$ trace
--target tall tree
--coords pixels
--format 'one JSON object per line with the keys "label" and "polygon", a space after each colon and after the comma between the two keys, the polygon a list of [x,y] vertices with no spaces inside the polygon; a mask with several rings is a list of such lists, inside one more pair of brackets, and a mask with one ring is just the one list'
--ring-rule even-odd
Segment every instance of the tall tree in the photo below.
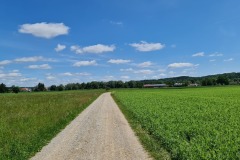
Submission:
{"label": "tall tree", "polygon": [[8,90],[5,84],[1,83],[0,86],[0,93],[4,93],[8,92]]}
{"label": "tall tree", "polygon": [[45,91],[46,89],[44,83],[37,83],[39,84],[35,87],[35,91]]}

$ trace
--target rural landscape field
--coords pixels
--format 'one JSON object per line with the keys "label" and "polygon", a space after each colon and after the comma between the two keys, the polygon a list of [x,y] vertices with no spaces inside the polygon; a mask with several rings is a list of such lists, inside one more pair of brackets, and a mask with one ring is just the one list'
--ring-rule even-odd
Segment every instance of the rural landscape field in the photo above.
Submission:
{"label": "rural landscape field", "polygon": [[[161,147],[165,148],[172,155],[170,156],[174,159],[240,159],[240,153],[239,149],[240,139],[240,98],[240,87],[217,87],[213,88],[202,88],[180,89],[165,89],[125,90],[116,90],[113,95],[120,105],[123,112],[129,116],[129,122],[133,125],[139,124],[143,130],[155,140],[155,143]],[[158,151],[148,146],[150,151],[152,150],[156,155]]]}
{"label": "rural landscape field", "polygon": [[33,93],[11,94],[0,94],[0,160],[11,159],[27,159],[34,155],[38,151],[45,145],[62,129],[71,121],[94,100],[104,91],[102,90],[91,90],[87,91],[77,91],[42,93]]}
{"label": "rural landscape field", "polygon": [[5,0],[0,3],[0,18],[2,22],[0,26],[0,160],[130,160],[236,160],[240,160],[240,0],[219,0],[215,1],[207,0],[196,1],[190,0],[95,0],[88,1],[74,0]]}

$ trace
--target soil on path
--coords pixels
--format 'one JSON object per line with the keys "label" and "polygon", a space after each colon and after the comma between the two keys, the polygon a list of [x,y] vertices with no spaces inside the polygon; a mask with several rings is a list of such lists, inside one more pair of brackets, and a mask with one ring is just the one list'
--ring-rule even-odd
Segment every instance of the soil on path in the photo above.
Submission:
{"label": "soil on path", "polygon": [[127,121],[121,112],[109,93],[104,93],[96,100],[75,119],[46,146],[39,152],[33,157],[30,159],[35,160],[79,160],[84,159],[88,160],[92,159],[97,160],[123,160],[127,159],[132,160],[151,159],[139,142],[137,138],[134,134]]}

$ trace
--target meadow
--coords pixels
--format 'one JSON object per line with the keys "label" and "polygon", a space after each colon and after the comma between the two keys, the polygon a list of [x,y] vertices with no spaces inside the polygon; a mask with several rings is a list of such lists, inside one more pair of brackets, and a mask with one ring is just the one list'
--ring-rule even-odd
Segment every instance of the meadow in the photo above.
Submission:
{"label": "meadow", "polygon": [[222,159],[240,159],[240,87],[236,86],[234,87],[220,87],[198,88],[174,89],[140,89],[128,90],[130,89],[116,90],[113,92],[113,96],[117,102],[133,128],[146,148],[155,159],[165,159],[162,155],[166,150],[172,159]]}
{"label": "meadow", "polygon": [[34,155],[38,151],[45,145],[62,129],[82,111],[94,100],[102,93],[105,91],[101,90],[88,90],[86,91],[75,91],[53,92],[30,93],[8,94],[0,94],[0,159],[27,159]]}

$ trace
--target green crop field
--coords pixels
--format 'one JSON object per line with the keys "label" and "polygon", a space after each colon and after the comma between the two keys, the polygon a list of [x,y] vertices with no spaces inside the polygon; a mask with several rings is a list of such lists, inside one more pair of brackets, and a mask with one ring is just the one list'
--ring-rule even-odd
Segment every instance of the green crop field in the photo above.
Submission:
{"label": "green crop field", "polygon": [[114,91],[113,95],[132,126],[140,126],[144,133],[148,135],[152,141],[150,146],[146,140],[142,140],[146,147],[156,159],[160,159],[161,155],[158,155],[158,148],[163,148],[168,151],[172,159],[223,159],[240,159],[240,87],[222,87],[200,88],[176,89],[151,89],[119,90]]}
{"label": "green crop field", "polygon": [[77,91],[55,92],[31,93],[9,94],[0,94],[0,159],[27,159],[35,154],[39,150],[73,119],[95,99],[104,91],[102,90],[91,90],[87,91]]}

